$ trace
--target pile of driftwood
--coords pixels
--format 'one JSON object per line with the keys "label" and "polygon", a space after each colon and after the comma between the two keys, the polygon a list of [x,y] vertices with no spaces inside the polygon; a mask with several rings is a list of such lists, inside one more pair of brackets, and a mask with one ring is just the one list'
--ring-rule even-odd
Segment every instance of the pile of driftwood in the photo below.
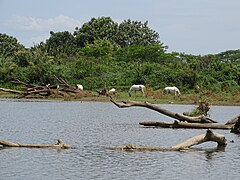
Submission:
{"label": "pile of driftwood", "polygon": [[155,122],[143,121],[138,123],[141,125],[146,126],[150,126],[168,128],[187,128],[208,129],[224,129],[228,130],[233,129],[237,129],[230,131],[236,133],[239,128],[240,122],[239,123],[240,115],[237,116],[232,119],[226,123],[224,124],[220,124],[216,121],[204,115],[197,116],[195,117],[191,117],[181,114],[169,111],[169,110],[162,108],[161,107],[147,102],[129,101],[124,101],[120,103],[115,101],[112,97],[110,101],[120,108],[126,108],[134,106],[144,107],[153,110],[170,117],[176,119],[174,122]]}
{"label": "pile of driftwood", "polygon": [[[214,120],[204,115],[199,116],[195,117],[191,117],[181,114],[172,112],[150,103],[146,102],[128,101],[129,102],[124,101],[120,103],[116,102],[110,95],[110,101],[120,108],[125,108],[135,106],[143,107],[151,109],[178,120],[172,123],[166,122],[141,122],[138,124],[145,126],[155,126],[167,128],[197,128],[208,129],[205,134],[201,134],[193,137],[181,143],[167,148],[161,147],[142,146],[140,145],[129,144],[112,148],[110,148],[115,150],[134,151],[178,151],[187,150],[193,146],[199,144],[209,141],[217,142],[218,145],[217,148],[221,147],[225,147],[227,145],[227,141],[223,135],[214,132],[210,129],[231,129],[231,132],[236,133],[240,133],[240,116],[235,117],[223,125],[219,124]],[[15,147],[21,148],[19,147],[30,148],[56,148],[63,149],[70,148],[70,145],[65,144],[60,138],[56,144],[20,144],[5,140],[0,140],[0,147]],[[38,89],[34,85],[35,91],[40,91],[44,89]],[[33,88],[32,85],[26,84],[29,89]],[[19,81],[15,81],[18,83],[24,83]],[[33,90],[29,90],[30,92]]]}
{"label": "pile of driftwood", "polygon": [[46,97],[51,97],[49,96],[58,97],[70,97],[77,98],[87,96],[91,96],[91,93],[85,92],[79,89],[75,86],[72,86],[70,85],[64,80],[56,77],[59,83],[55,84],[37,85],[32,84],[20,81],[21,80],[15,80],[10,82],[12,83],[24,86],[23,87],[21,91],[17,90],[2,88],[0,88],[0,91],[7,92],[20,95],[17,97],[19,98],[24,98],[28,96],[36,95]]}
{"label": "pile of driftwood", "polygon": [[217,148],[222,147],[227,145],[227,142],[224,136],[220,134],[215,133],[210,129],[222,129],[231,130],[230,132],[236,133],[240,133],[240,115],[233,118],[224,124],[219,124],[214,120],[204,115],[194,117],[190,117],[182,114],[172,112],[168,110],[147,102],[129,101],[123,101],[120,103],[116,102],[111,96],[110,101],[118,107],[121,108],[126,108],[134,106],[144,107],[153,110],[170,117],[176,119],[173,123],[169,122],[141,122],[138,124],[145,126],[149,126],[167,128],[191,128],[204,129],[208,129],[206,134],[202,134],[191,138],[182,143],[176,145],[168,148],[158,147],[145,146],[130,144],[115,147],[114,149],[128,151],[144,151],[148,150],[153,151],[177,151],[186,150],[190,148],[191,146],[203,143],[208,141],[212,141],[217,142],[218,146]]}

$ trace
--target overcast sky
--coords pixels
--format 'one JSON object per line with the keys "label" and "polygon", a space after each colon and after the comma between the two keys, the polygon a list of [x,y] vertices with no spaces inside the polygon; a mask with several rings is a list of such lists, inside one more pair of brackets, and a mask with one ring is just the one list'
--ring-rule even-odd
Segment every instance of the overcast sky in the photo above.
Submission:
{"label": "overcast sky", "polygon": [[148,21],[148,26],[158,32],[160,36],[160,41],[169,47],[167,52],[183,52],[189,54],[201,55],[210,54],[214,54],[230,50],[240,49],[240,0],[0,0],[0,33],[5,33],[17,38],[25,47],[30,47],[49,38],[49,31],[57,32],[66,31],[73,33],[76,27],[81,27],[82,24],[88,22],[94,17],[110,17],[116,22],[120,23],[127,19],[135,20],[143,22]]}

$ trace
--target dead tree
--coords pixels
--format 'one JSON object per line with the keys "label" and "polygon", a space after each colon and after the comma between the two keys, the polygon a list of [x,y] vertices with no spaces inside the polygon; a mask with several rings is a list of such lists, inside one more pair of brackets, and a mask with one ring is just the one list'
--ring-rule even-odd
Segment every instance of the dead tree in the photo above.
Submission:
{"label": "dead tree", "polygon": [[233,125],[224,125],[220,124],[206,123],[195,123],[181,122],[177,121],[171,122],[156,122],[142,121],[138,124],[148,127],[154,127],[171,128],[175,128],[175,129],[179,128],[183,128],[187,129],[191,128],[198,129],[218,129],[229,130],[231,129]]}
{"label": "dead tree", "polygon": [[17,147],[32,148],[53,148],[66,149],[71,147],[71,146],[64,143],[63,140],[59,139],[58,139],[56,144],[24,144],[16,143],[6,140],[0,140],[0,145],[3,147]]}
{"label": "dead tree", "polygon": [[121,108],[126,108],[134,106],[144,107],[156,111],[165,115],[171,117],[180,121],[185,121],[191,123],[217,123],[216,121],[207,117],[203,115],[195,117],[191,117],[187,116],[177,113],[175,113],[155,105],[147,102],[129,101],[128,102],[124,101],[121,103],[116,102],[113,98],[110,98],[110,101],[118,107]]}
{"label": "dead tree", "polygon": [[4,88],[0,88],[0,91],[12,93],[20,95],[17,97],[19,98],[23,98],[27,96],[34,95],[36,95],[44,97],[54,96],[67,97],[74,97],[74,98],[86,96],[91,96],[91,93],[86,93],[78,89],[74,86],[70,86],[65,80],[56,77],[59,83],[57,84],[50,84],[46,86],[45,85],[39,86],[41,85],[36,85],[20,81],[21,80],[15,80],[10,82],[20,85],[24,86],[22,91],[9,89]]}
{"label": "dead tree", "polygon": [[212,141],[217,143],[218,145],[218,147],[227,145],[227,141],[223,135],[216,133],[209,129],[210,130],[207,130],[205,134],[201,134],[193,137],[179,144],[169,147],[166,148],[162,147],[140,146],[142,145],[126,144],[128,145],[118,146],[110,149],[118,150],[131,151],[176,151],[189,150],[192,146],[200,144],[205,142]]}

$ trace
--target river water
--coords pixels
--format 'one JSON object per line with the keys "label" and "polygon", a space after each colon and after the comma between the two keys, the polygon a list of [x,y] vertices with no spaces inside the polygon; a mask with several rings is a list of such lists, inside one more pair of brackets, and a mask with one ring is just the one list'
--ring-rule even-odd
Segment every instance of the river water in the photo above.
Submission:
{"label": "river water", "polygon": [[[178,129],[148,128],[138,125],[139,121],[173,121],[172,119],[149,109],[138,107],[125,108],[121,109],[110,103],[95,102],[47,101],[40,101],[0,99],[0,139],[8,140],[20,143],[35,143],[50,144],[55,143],[57,139],[62,138],[64,142],[73,146],[73,148],[64,150],[48,149],[6,148],[0,148],[0,179],[36,179],[102,179],[114,179],[118,180],[127,179],[166,179],[225,179],[239,179],[240,175],[239,165],[240,163],[240,136],[235,134],[229,133],[229,130],[213,130],[224,135],[228,141],[228,145],[222,149],[216,149],[216,143],[209,142],[196,146],[194,150],[187,152],[127,152],[109,149],[112,147],[131,143],[141,145],[157,146],[168,147],[179,143],[193,136],[200,134],[205,133],[205,130],[197,129]],[[212,106],[210,112],[210,117],[221,123],[225,122],[240,113],[240,106]],[[169,110],[181,113],[185,111],[190,111],[196,106],[190,105],[167,105],[160,105]],[[235,143],[231,143],[232,139]]]}

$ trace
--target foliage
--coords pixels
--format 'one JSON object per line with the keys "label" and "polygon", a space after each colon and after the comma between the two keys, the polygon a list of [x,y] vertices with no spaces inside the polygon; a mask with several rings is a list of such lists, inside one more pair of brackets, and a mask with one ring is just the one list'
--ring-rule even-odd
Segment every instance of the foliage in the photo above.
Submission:
{"label": "foliage", "polygon": [[34,48],[39,48],[44,51],[45,51],[51,56],[60,56],[65,55],[67,56],[75,54],[76,48],[74,41],[74,37],[71,33],[67,31],[54,33],[52,30],[50,33],[50,38],[46,40],[46,43],[41,43]]}
{"label": "foliage", "polygon": [[118,24],[115,22],[109,17],[102,17],[100,18],[92,18],[91,21],[88,22],[83,24],[82,27],[78,28],[74,31],[74,35],[77,47],[84,47],[87,43],[89,44],[93,44],[95,40],[99,39],[103,39],[105,38],[111,41],[112,43],[115,38],[117,31]]}
{"label": "foliage", "polygon": [[148,62],[146,61],[153,62],[159,62],[164,61],[167,57],[168,56],[165,52],[164,48],[159,44],[152,44],[150,45],[143,45],[145,46],[136,45],[128,46],[121,48],[118,49],[115,54],[116,59],[120,60],[121,61],[131,62],[133,61]]}
{"label": "foliage", "polygon": [[155,31],[149,28],[148,26],[148,22],[142,23],[139,21],[132,21],[129,19],[127,20],[126,20],[120,24],[119,24],[116,36],[116,43],[123,47],[131,45],[139,45],[144,46],[152,44],[158,44],[160,43],[159,38],[159,34]]}
{"label": "foliage", "polygon": [[87,44],[93,44],[95,40],[100,39],[106,39],[113,43],[115,43],[122,47],[134,45],[140,45],[142,46],[154,44],[159,44],[162,46],[164,45],[160,43],[159,34],[155,31],[148,27],[148,22],[143,23],[139,21],[131,21],[130,19],[126,20],[119,24],[115,22],[109,17],[103,17],[99,18],[93,18],[88,22],[83,24],[82,27],[78,28],[74,31],[74,35],[77,47],[83,47]]}
{"label": "foliage", "polygon": [[91,44],[87,43],[84,48],[83,48],[79,51],[83,52],[83,54],[91,57],[92,56],[97,58],[99,57],[108,56],[109,58],[112,57],[113,53],[120,47],[115,43],[111,43],[108,39],[104,38],[102,39],[97,39]]}
{"label": "foliage", "polygon": [[6,34],[4,34],[0,33],[0,56],[7,57],[13,56],[15,52],[17,52],[19,50],[24,49],[24,46],[19,43],[16,38],[13,37]]}
{"label": "foliage", "polygon": [[5,34],[0,34],[0,83],[7,86],[9,81],[13,79],[18,79],[35,84],[57,83],[56,77],[60,77],[73,85],[78,83],[83,84],[84,89],[93,90],[97,89],[114,87],[126,90],[133,84],[143,84],[154,90],[160,90],[167,86],[176,86],[180,88],[181,92],[194,92],[194,85],[200,85],[202,94],[227,93],[237,94],[240,90],[240,66],[239,62],[240,54],[240,50],[232,50],[213,55],[196,56],[177,52],[167,53],[166,48],[160,41],[158,33],[148,27],[147,22],[143,23],[136,21],[126,20],[119,24],[115,22],[109,17],[102,17],[100,18],[92,18],[90,22],[85,23],[72,34],[68,31],[60,32],[50,32],[50,38],[43,42],[29,49],[23,46],[14,38]]}

